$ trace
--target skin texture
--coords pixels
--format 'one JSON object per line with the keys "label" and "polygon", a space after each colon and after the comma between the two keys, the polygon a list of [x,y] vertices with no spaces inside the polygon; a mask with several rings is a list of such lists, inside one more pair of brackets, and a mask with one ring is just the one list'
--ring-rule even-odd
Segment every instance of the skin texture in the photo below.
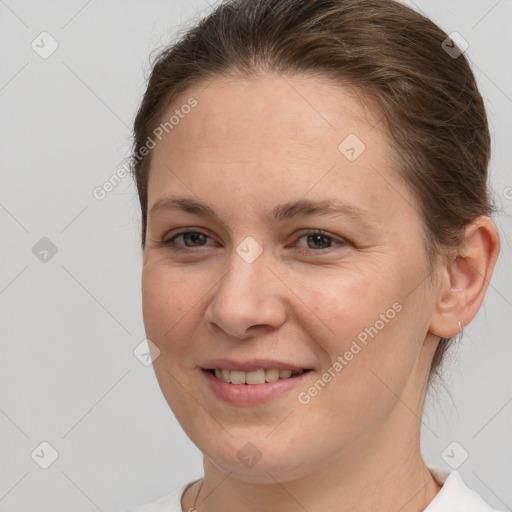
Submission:
{"label": "skin texture", "polygon": [[[217,217],[208,218],[176,210],[159,210],[149,215],[142,280],[144,322],[147,336],[161,352],[153,364],[162,393],[186,433],[204,454],[204,481],[195,507],[201,512],[222,510],[255,511],[281,510],[422,511],[440,490],[421,457],[419,436],[429,368],[440,336],[454,336],[478,312],[500,247],[493,221],[483,217],[468,228],[463,257],[447,254],[432,271],[428,265],[417,199],[395,173],[394,153],[381,117],[359,101],[356,95],[316,78],[292,75],[284,77],[266,73],[255,78],[223,77],[189,90],[174,103],[170,113],[193,96],[199,104],[161,140],[153,151],[148,194],[148,211],[160,199],[171,195],[188,197],[212,206]],[[200,368],[207,359],[225,357],[242,360],[268,357],[312,369],[301,386],[258,406],[236,407],[219,400],[210,390]],[[302,199],[320,200],[333,198],[366,210],[373,220],[339,214],[307,215],[278,222],[266,218],[277,204]],[[307,405],[299,402],[296,394],[309,388],[346,351],[361,332],[374,325],[396,303],[400,309]],[[356,134],[367,148],[352,162],[337,147],[350,134]],[[235,249],[250,235],[264,250],[253,263],[244,262]],[[250,468],[236,455],[249,442],[256,446],[262,457]],[[183,511],[193,506],[200,486],[190,486],[182,501]],[[187,230],[208,235],[199,239],[181,236],[165,247],[161,242]],[[308,238],[305,229],[324,230],[329,238]]]}

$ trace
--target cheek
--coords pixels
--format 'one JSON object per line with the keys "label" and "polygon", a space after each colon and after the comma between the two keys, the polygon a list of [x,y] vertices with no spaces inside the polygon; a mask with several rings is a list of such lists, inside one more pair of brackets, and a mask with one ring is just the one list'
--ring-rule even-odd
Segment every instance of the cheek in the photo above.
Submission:
{"label": "cheek", "polygon": [[[201,289],[201,283],[196,280],[193,274],[189,275],[182,269],[173,268],[169,265],[147,262],[144,266],[142,277],[142,302],[143,316],[146,333],[149,339],[158,346],[161,351],[180,350],[181,339],[187,339],[186,333],[183,333],[183,329],[190,325],[195,313],[201,306],[199,301],[203,293]],[[179,332],[179,336],[175,335]]]}
{"label": "cheek", "polygon": [[[184,428],[188,432],[190,428],[189,421],[195,416],[190,414],[189,393],[194,393],[194,381],[188,383],[186,371],[194,368],[194,363],[191,359],[190,341],[194,336],[194,328],[200,320],[197,316],[200,312],[201,305],[199,301],[205,292],[198,288],[202,285],[182,268],[173,267],[155,258],[144,263],[142,275],[142,305],[145,330],[147,338],[153,342],[160,351],[158,356],[153,362],[153,368],[164,397],[171,408],[180,419]],[[180,379],[176,380],[176,375],[180,375]]]}
{"label": "cheek", "polygon": [[325,272],[324,277],[314,276],[303,277],[294,281],[302,283],[297,295],[308,308],[301,308],[305,312],[297,321],[310,331],[313,339],[318,339],[319,343],[324,345],[324,349],[332,356],[342,353],[349,348],[351,341],[380,319],[380,315],[386,313],[393,305],[399,295],[393,276],[388,271],[389,283],[384,283],[380,277],[384,273],[382,269],[372,272],[368,269],[364,272],[360,269],[334,269],[332,273]]}
{"label": "cheek", "polygon": [[367,276],[354,275],[342,280],[330,280],[329,287],[314,291],[304,283],[304,293],[309,289],[309,294],[304,301],[315,305],[312,309],[322,322],[310,313],[301,320],[301,327],[323,352],[322,367],[317,378],[327,384],[317,381],[311,382],[310,387],[298,390],[297,399],[310,414],[308,422],[321,421],[320,429],[324,429],[334,444],[347,441],[356,433],[361,434],[367,429],[371,429],[387,415],[395,402],[395,397],[379,379],[380,378],[393,389],[399,389],[410,370],[411,360],[404,360],[400,355],[400,347],[395,343],[400,329],[402,304],[390,297],[396,294],[391,290],[384,290]]}
{"label": "cheek", "polygon": [[364,272],[344,270],[323,279],[311,276],[304,280],[297,294],[305,305],[311,305],[309,309],[302,307],[303,314],[297,320],[301,327],[322,351],[322,371],[336,376],[332,378],[325,376],[330,381],[328,394],[336,402],[343,403],[351,410],[352,406],[362,414],[366,403],[370,408],[378,396],[384,403],[390,391],[379,381],[379,376],[393,388],[400,387],[411,370],[422,343],[415,343],[409,318],[412,308],[407,293],[405,269],[399,274],[391,268],[366,268]]}

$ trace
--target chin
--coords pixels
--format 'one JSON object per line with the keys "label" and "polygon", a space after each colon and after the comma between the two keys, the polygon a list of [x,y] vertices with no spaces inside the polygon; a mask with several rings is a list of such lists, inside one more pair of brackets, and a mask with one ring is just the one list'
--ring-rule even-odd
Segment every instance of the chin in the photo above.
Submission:
{"label": "chin", "polygon": [[248,483],[269,484],[275,484],[276,480],[280,482],[287,482],[304,476],[310,472],[312,463],[302,449],[283,446],[281,442],[281,449],[275,444],[271,445],[267,442],[266,447],[264,442],[259,443],[260,449],[256,446],[258,442],[255,436],[248,435],[246,442],[235,441],[230,438],[231,442],[226,439],[224,444],[215,443],[209,446],[198,446],[204,455],[206,463],[213,464],[223,472],[237,479]]}

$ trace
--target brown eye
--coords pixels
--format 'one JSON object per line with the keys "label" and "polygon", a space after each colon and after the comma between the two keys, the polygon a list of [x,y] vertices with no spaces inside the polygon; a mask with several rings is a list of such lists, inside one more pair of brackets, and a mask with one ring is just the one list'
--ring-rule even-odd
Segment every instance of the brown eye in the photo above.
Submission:
{"label": "brown eye", "polygon": [[304,239],[306,240],[306,246],[296,244],[298,245],[296,246],[302,250],[309,250],[316,251],[330,248],[337,245],[343,246],[347,244],[344,240],[334,237],[328,234],[321,231],[316,230],[307,232],[301,236],[300,236],[299,240]]}
{"label": "brown eye", "polygon": [[[173,246],[179,249],[188,247],[191,248],[196,247],[200,247],[206,244],[207,239],[211,237],[205,234],[200,232],[190,231],[186,231],[178,234],[162,242],[166,246]],[[177,244],[176,240],[182,238],[183,244]]]}
{"label": "brown eye", "polygon": [[[196,232],[188,232],[177,236],[183,236],[183,240],[185,241],[185,245],[190,246],[204,245],[201,243],[206,240],[207,236],[202,233]],[[190,245],[186,242],[190,242]]]}
{"label": "brown eye", "polygon": [[328,237],[324,235],[319,234],[315,234],[313,235],[307,235],[307,239],[309,247],[310,248],[314,249],[319,248],[321,249],[326,248],[331,246],[329,240],[333,240]]}

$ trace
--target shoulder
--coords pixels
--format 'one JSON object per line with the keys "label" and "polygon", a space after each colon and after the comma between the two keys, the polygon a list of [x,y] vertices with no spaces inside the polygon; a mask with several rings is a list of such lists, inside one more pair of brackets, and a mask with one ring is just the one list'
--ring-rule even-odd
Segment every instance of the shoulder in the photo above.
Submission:
{"label": "shoulder", "polygon": [[182,512],[181,501],[182,496],[187,487],[194,482],[186,482],[188,483],[182,484],[174,489],[169,493],[159,497],[156,501],[135,507],[125,512]]}
{"label": "shoulder", "polygon": [[430,471],[442,487],[438,494],[425,510],[424,512],[501,512],[492,508],[482,499],[478,493],[466,486],[459,473],[455,471],[448,471],[433,466],[429,466]]}

